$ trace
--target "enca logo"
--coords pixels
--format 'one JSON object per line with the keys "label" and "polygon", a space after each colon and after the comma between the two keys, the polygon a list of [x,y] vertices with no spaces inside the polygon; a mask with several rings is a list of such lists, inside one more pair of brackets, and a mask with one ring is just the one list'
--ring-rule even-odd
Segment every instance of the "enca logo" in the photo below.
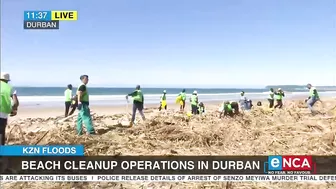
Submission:
{"label": "enca logo", "polygon": [[268,163],[268,170],[271,171],[312,171],[313,165],[312,156],[270,156],[269,155],[267,165]]}

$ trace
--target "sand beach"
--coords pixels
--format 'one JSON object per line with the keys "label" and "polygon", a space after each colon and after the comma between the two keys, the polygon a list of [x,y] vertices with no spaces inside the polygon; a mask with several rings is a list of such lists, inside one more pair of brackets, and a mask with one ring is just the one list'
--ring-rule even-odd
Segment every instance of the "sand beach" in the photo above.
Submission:
{"label": "sand beach", "polygon": [[[94,125],[98,135],[92,136],[77,136],[75,130],[75,116],[68,120],[60,122],[64,117],[62,108],[39,109],[21,108],[18,115],[10,119],[7,131],[9,144],[37,144],[41,145],[54,144],[83,144],[87,156],[100,155],[239,155],[301,154],[318,155],[336,155],[336,117],[333,108],[336,104],[335,99],[324,99],[323,104],[317,102],[316,107],[323,114],[312,116],[309,112],[302,100],[291,99],[286,101],[283,109],[269,110],[264,102],[262,107],[254,107],[251,111],[234,118],[225,118],[219,119],[217,111],[219,103],[215,102],[206,104],[207,112],[205,116],[194,116],[189,119],[185,113],[179,113],[177,105],[169,104],[168,110],[159,112],[156,106],[147,106],[145,112],[147,120],[143,121],[138,117],[138,124],[130,128],[126,127],[130,118],[131,105],[127,106],[106,107],[92,106],[91,110],[93,114]],[[255,189],[300,188],[304,189],[311,188],[336,188],[336,184],[330,183],[269,183],[264,182],[226,183],[215,182],[177,183],[85,183],[51,183],[27,182],[21,183],[2,184],[4,188],[142,188],[237,188]]]}
{"label": "sand beach", "polygon": [[[0,189],[217,189],[336,189],[336,68],[335,59],[336,27],[336,0],[322,1],[157,1],[95,1],[1,0],[0,133]],[[153,166],[160,161],[144,161],[140,156],[160,156],[168,166]],[[178,156],[182,161],[166,161],[168,156]],[[77,106],[73,115],[67,116],[69,109],[72,105]],[[258,168],[246,168],[250,162],[258,162]],[[136,156],[131,160],[125,158],[118,159],[111,156]],[[197,157],[183,157],[179,156],[227,156],[225,161],[223,157]],[[97,164],[112,164],[118,162],[116,166],[104,167]],[[147,173],[156,175],[146,180]],[[181,112],[179,102],[186,107]],[[235,161],[228,156],[240,156]],[[134,119],[133,111],[140,110]],[[195,168],[190,168],[190,163],[195,164]],[[161,103],[164,110],[158,110]],[[241,156],[264,156],[260,157],[245,157]],[[86,166],[94,162],[95,166]]]}

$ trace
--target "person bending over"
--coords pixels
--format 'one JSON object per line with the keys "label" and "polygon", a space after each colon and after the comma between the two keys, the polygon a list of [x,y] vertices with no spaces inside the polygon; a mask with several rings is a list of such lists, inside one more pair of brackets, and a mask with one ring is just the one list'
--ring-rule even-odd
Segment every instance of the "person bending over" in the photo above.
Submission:
{"label": "person bending over", "polygon": [[222,115],[226,116],[230,116],[233,117],[234,115],[238,115],[239,113],[239,104],[236,102],[231,102],[227,101],[222,104],[222,110],[219,116],[221,119]]}
{"label": "person bending over", "polygon": [[246,110],[251,110],[253,106],[252,100],[248,99],[246,102]]}
{"label": "person bending over", "polygon": [[318,101],[321,101],[318,93],[316,88],[311,85],[312,84],[307,84],[307,88],[309,89],[309,96],[306,100],[307,104],[308,107],[311,112],[311,113],[315,114],[318,112],[313,109],[314,104]]}
{"label": "person bending over", "polygon": [[200,102],[198,106],[197,114],[201,114],[199,115],[205,114],[205,107],[203,102]]}

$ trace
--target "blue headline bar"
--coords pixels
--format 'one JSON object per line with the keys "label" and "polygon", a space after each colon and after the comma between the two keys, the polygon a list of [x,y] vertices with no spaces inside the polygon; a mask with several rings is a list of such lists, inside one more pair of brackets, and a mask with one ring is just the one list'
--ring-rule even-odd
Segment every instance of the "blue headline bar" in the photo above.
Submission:
{"label": "blue headline bar", "polygon": [[51,11],[24,11],[24,20],[27,21],[51,21],[52,16],[51,15]]}
{"label": "blue headline bar", "polygon": [[34,145],[7,145],[3,146],[0,146],[0,155],[3,156],[84,156],[84,146],[82,145],[54,145],[50,146]]}

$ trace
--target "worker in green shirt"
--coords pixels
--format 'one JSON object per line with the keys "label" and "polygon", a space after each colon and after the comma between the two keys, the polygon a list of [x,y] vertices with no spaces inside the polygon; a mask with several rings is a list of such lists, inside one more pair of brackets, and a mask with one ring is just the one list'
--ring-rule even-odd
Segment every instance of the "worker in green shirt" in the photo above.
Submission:
{"label": "worker in green shirt", "polygon": [[182,92],[180,92],[178,96],[181,96],[182,104],[180,106],[180,111],[184,111],[186,102],[186,98],[187,98],[186,94],[186,90],[184,89],[183,88]]}
{"label": "worker in green shirt", "polygon": [[274,107],[274,108],[278,108],[281,109],[283,105],[283,97],[285,97],[285,95],[282,89],[281,88],[277,88],[279,89],[274,93],[274,97],[275,97],[277,103]]}
{"label": "worker in green shirt", "polygon": [[[17,113],[17,109],[19,105],[19,101],[17,97],[16,92],[10,84],[7,83],[10,81],[10,75],[7,73],[1,73],[0,80],[0,89],[1,93],[0,108],[0,140],[1,144],[0,145],[5,145],[6,138],[5,137],[7,124],[8,122],[8,116],[15,116]],[[13,103],[12,105],[12,101],[13,99]]]}
{"label": "worker in green shirt", "polygon": [[307,84],[307,88],[309,89],[309,97],[306,99],[307,105],[309,109],[313,114],[317,113],[318,112],[313,109],[314,104],[318,101],[320,101],[320,98],[316,88],[311,85],[312,84]]}
{"label": "worker in green shirt", "polygon": [[128,96],[131,96],[133,99],[132,117],[132,119],[130,123],[130,127],[132,127],[134,123],[136,116],[136,111],[138,110],[143,120],[145,120],[145,116],[143,112],[144,106],[144,97],[142,92],[140,88],[140,85],[137,85],[135,90],[131,93],[125,96],[128,101]]}
{"label": "worker in green shirt", "polygon": [[223,114],[225,116],[229,116],[233,117],[234,115],[238,115],[239,113],[239,104],[236,102],[232,102],[227,101],[223,102],[221,110],[219,117],[220,118],[221,118]]}
{"label": "worker in green shirt", "polygon": [[[68,88],[64,91],[65,101],[65,117],[72,115],[76,109],[76,107],[73,107],[71,106],[73,102],[72,87],[72,85],[70,84],[66,87]],[[72,108],[69,114],[70,107]]]}
{"label": "worker in green shirt", "polygon": [[80,75],[81,85],[78,87],[77,92],[77,96],[78,106],[77,106],[79,111],[77,121],[77,131],[78,135],[82,135],[82,124],[84,121],[88,134],[95,134],[95,131],[93,125],[89,107],[89,95],[87,87],[87,82],[88,84],[89,79],[88,75],[82,75],[81,77]]}
{"label": "worker in green shirt", "polygon": [[198,102],[199,104],[198,100],[198,96],[197,91],[194,91],[191,97],[190,96],[191,109],[191,113],[195,115],[197,114],[198,108]]}
{"label": "worker in green shirt", "polygon": [[164,90],[162,96],[160,98],[160,105],[159,110],[160,112],[163,107],[166,111],[167,109],[167,103],[166,90]]}

